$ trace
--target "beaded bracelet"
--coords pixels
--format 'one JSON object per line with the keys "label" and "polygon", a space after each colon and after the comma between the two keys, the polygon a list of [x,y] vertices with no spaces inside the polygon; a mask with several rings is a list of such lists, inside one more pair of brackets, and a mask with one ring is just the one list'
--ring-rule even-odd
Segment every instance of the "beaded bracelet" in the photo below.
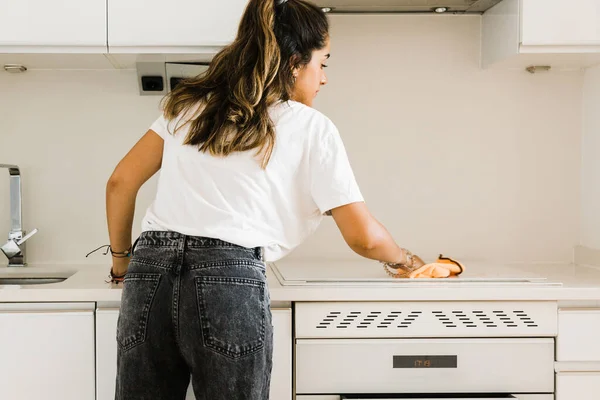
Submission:
{"label": "beaded bracelet", "polygon": [[115,275],[111,266],[110,272],[110,276],[109,274],[110,280],[106,283],[110,282],[118,284],[119,283],[123,282],[127,272],[125,274],[121,275]]}
{"label": "beaded bracelet", "polygon": [[107,248],[107,250],[102,255],[106,255],[110,252],[113,257],[120,258],[126,258],[131,256],[132,246],[130,245],[128,249],[124,251],[120,252],[115,252],[110,245],[103,245],[92,251],[85,256],[87,257],[91,254],[103,248]]}
{"label": "beaded bracelet", "polygon": [[[103,248],[108,248],[102,255],[106,255],[110,252],[113,257],[118,258],[127,258],[131,257],[132,245],[127,250],[120,252],[115,252],[110,245],[103,245],[92,251],[86,255],[86,257],[95,252]],[[126,273],[122,275],[115,275],[111,267],[108,281],[105,282],[110,283],[120,283],[124,280]]]}
{"label": "beaded bracelet", "polygon": [[[390,277],[397,278],[407,278],[414,271],[418,269],[419,268],[415,268],[400,264],[396,264],[396,266],[391,266],[395,264],[388,263],[384,263],[383,267],[385,271]],[[393,268],[397,270],[402,270],[403,272],[401,273],[393,272],[388,269],[389,268]]]}
{"label": "beaded bracelet", "polygon": [[[386,273],[390,276],[394,278],[405,278],[409,276],[412,272],[419,268],[414,268],[414,261],[413,254],[408,250],[403,248],[401,249],[405,252],[407,261],[406,264],[401,263],[381,262]],[[402,270],[402,273],[398,273],[390,271],[389,268],[392,268],[396,270]]]}
{"label": "beaded bracelet", "polygon": [[116,252],[111,249],[113,248],[109,246],[109,249],[112,256],[118,258],[124,258],[131,257],[131,253],[132,247],[131,245],[127,250],[120,252]]}

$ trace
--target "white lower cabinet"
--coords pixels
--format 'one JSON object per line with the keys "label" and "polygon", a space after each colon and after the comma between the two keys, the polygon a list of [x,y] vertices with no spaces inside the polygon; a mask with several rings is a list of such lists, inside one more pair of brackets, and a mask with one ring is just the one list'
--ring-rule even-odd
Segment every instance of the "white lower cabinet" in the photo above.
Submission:
{"label": "white lower cabinet", "polygon": [[558,335],[556,343],[556,360],[563,362],[577,361],[580,362],[600,362],[600,343],[598,340],[598,332],[600,332],[600,308],[560,308],[558,312]]}
{"label": "white lower cabinet", "polygon": [[558,336],[556,342],[556,400],[600,400],[600,345],[598,339],[598,333],[600,329],[600,309],[588,307],[577,308],[573,307],[561,307],[558,313]]}
{"label": "white lower cabinet", "polygon": [[[96,312],[96,358],[97,400],[114,400],[117,356],[116,329],[119,312],[119,308],[98,308]],[[272,308],[274,332],[274,343],[273,366],[270,395],[271,400],[291,400],[292,396],[292,318],[291,309],[287,308]],[[195,400],[190,383],[186,400]],[[6,398],[0,395],[0,399]]]}
{"label": "white lower cabinet", "polygon": [[292,400],[292,394],[292,315],[291,308],[282,308],[280,309],[272,309],[274,332],[273,367],[272,372],[270,394],[270,399],[277,400]]}
{"label": "white lower cabinet", "polygon": [[94,400],[95,377],[94,372],[94,303],[47,303],[43,304],[25,303],[0,303],[0,399],[13,400]]}
{"label": "white lower cabinet", "polygon": [[566,372],[556,374],[556,400],[598,400],[600,397],[600,372]]}
{"label": "white lower cabinet", "polygon": [[97,400],[114,400],[115,394],[116,375],[117,365],[116,366],[117,354],[116,329],[119,312],[119,308],[98,308],[96,311],[96,380]]}

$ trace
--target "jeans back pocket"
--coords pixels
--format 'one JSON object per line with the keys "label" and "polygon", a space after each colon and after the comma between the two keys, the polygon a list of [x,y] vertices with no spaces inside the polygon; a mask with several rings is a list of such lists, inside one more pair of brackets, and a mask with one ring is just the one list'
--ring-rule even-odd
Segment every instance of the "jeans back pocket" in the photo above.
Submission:
{"label": "jeans back pocket", "polygon": [[151,306],[159,284],[161,276],[159,273],[128,273],[125,277],[123,285],[123,291],[117,327],[117,341],[122,350],[126,351],[144,342],[146,338],[146,333]]}
{"label": "jeans back pocket", "polygon": [[266,283],[260,280],[240,277],[212,276],[195,277],[201,330],[205,346],[228,357],[236,359],[260,350],[264,347],[265,337],[265,316],[266,312],[265,293]]}

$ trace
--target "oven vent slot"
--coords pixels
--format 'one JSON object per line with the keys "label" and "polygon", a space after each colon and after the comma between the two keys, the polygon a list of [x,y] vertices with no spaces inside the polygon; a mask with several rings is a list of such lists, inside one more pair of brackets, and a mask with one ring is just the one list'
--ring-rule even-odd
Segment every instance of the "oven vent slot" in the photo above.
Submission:
{"label": "oven vent slot", "polygon": [[[378,329],[398,328],[402,329],[410,327],[413,323],[417,323],[422,311],[403,312],[399,311],[391,311],[384,314],[378,311],[374,311],[363,313],[359,311],[352,311],[346,314],[336,311],[332,311],[317,324],[316,328],[321,329],[333,328],[344,329],[355,327],[362,330],[371,327]],[[511,328],[516,328],[520,326],[527,328],[533,328],[538,327],[533,318],[523,311],[519,310],[507,311],[494,310],[491,314],[480,311],[472,311],[452,310],[451,312],[437,311],[430,312],[444,328],[455,328],[459,325],[469,328],[483,327],[488,328],[495,328],[501,325]]]}
{"label": "oven vent slot", "polygon": [[500,333],[517,336],[522,335],[526,336],[553,335],[556,330],[556,304],[549,302],[532,302],[528,303],[514,302],[502,302],[502,304],[471,302],[462,302],[458,305],[454,302],[425,304],[396,302],[382,303],[343,303],[332,302],[328,303],[296,303],[297,325],[300,330],[305,329],[323,334],[312,333],[312,337],[377,335],[390,336],[427,336],[452,331],[451,335],[470,336],[470,332],[479,336],[487,331],[491,337]]}

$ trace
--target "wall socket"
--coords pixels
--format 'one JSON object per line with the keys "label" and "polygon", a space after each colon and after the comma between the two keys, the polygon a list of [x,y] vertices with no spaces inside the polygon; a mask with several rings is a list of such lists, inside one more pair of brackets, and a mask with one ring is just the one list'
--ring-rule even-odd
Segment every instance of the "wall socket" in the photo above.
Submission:
{"label": "wall socket", "polygon": [[194,77],[203,73],[208,69],[208,63],[183,63],[156,61],[138,61],[136,64],[139,92],[141,96],[158,95],[163,96],[172,90],[180,80],[185,78]]}

